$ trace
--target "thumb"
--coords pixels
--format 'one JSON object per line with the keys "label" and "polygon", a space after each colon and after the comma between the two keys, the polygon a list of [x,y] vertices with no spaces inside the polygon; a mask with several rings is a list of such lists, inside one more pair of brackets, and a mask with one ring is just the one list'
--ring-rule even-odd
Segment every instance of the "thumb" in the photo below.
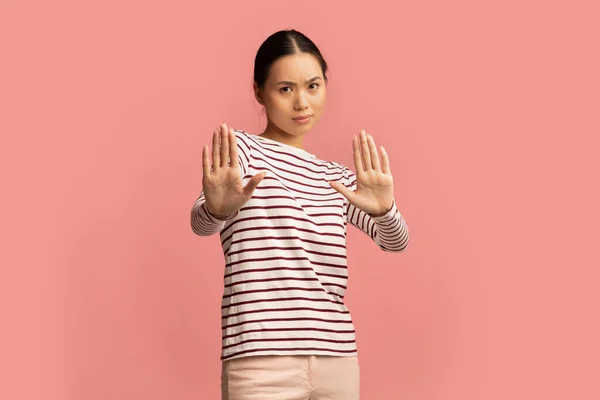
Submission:
{"label": "thumb", "polygon": [[337,191],[343,195],[344,195],[349,201],[352,196],[353,198],[354,193],[344,185],[339,182],[334,181],[330,181],[329,183],[331,187],[332,187]]}
{"label": "thumb", "polygon": [[248,197],[251,197],[253,193],[256,188],[267,174],[267,172],[263,172],[255,175],[251,178],[243,189],[244,194]]}

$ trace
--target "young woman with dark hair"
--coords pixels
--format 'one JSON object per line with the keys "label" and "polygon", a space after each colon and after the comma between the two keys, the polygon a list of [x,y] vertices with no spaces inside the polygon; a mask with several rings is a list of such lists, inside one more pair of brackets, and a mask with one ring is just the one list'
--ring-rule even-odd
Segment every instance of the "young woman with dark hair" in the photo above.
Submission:
{"label": "young woman with dark hair", "polygon": [[381,158],[372,136],[363,131],[352,139],[356,174],[341,163],[323,160],[303,149],[303,140],[322,116],[325,106],[328,66],[316,45],[302,33],[294,30],[282,30],[268,37],[257,52],[254,67],[254,92],[256,100],[264,106],[267,116],[267,125],[263,133],[256,135],[230,128],[224,123],[213,133],[212,152],[204,145],[202,156],[203,173],[202,190],[191,211],[191,226],[196,235],[207,236],[219,232],[225,259],[224,290],[222,301],[222,400],[352,400],[359,399],[359,367],[354,326],[349,312],[343,301],[348,277],[346,258],[346,224],[350,223],[368,235],[382,251],[401,252],[407,247],[409,239],[407,226],[395,203],[389,157],[381,146]]}

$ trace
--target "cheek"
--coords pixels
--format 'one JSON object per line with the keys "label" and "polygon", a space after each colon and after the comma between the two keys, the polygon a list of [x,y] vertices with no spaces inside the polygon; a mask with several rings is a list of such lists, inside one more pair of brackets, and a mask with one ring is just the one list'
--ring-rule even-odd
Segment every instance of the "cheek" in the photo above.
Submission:
{"label": "cheek", "polygon": [[322,111],[325,107],[326,98],[326,94],[327,93],[323,92],[314,97],[313,102],[313,108],[316,110]]}
{"label": "cheek", "polygon": [[282,98],[274,100],[272,112],[274,116],[274,119],[279,120],[283,120],[283,119],[287,120],[291,108],[292,110],[294,105]]}
{"label": "cheek", "polygon": [[283,98],[275,96],[270,98],[268,103],[266,105],[266,111],[270,120],[278,126],[283,126],[287,123],[291,123],[290,116],[290,109],[293,109],[293,104],[291,104]]}
{"label": "cheek", "polygon": [[269,98],[271,99],[271,103],[276,107],[280,108],[286,105],[287,104],[289,100],[283,95],[278,94],[274,94]]}
{"label": "cheek", "polygon": [[281,112],[281,110],[285,109],[286,105],[285,101],[279,96],[270,96],[267,100],[266,98],[265,106],[269,112],[270,111],[273,114],[277,114]]}

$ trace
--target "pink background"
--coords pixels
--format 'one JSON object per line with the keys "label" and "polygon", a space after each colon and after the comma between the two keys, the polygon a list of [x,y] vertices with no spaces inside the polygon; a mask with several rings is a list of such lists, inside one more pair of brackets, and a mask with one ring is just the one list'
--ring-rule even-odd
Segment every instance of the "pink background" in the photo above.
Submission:
{"label": "pink background", "polygon": [[397,202],[412,235],[406,253],[386,254],[355,228],[349,228],[349,306],[356,323],[362,375],[362,399],[598,399],[600,366],[598,270],[600,83],[598,6],[595,1],[458,1],[394,2],[272,1],[205,3],[186,1],[47,1],[3,1],[0,5],[1,74],[0,105],[2,208],[0,398],[58,400],[143,399],[219,399],[220,304],[223,263],[218,237],[200,238],[191,232],[188,212],[201,190],[201,149],[221,121],[256,134],[265,125],[251,91],[254,55],[261,42],[276,30],[294,27],[315,40],[331,66],[327,112],[305,143],[309,152],[352,166],[351,136],[364,128],[390,153]]}

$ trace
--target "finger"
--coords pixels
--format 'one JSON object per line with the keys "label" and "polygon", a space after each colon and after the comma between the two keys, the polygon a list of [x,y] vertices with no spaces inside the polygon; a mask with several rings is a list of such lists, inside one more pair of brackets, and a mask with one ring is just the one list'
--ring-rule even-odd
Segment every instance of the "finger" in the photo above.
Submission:
{"label": "finger", "polygon": [[208,146],[204,145],[203,148],[202,154],[202,158],[203,176],[208,176],[210,173],[211,168],[209,156]]}
{"label": "finger", "polygon": [[381,170],[380,169],[380,163],[379,158],[374,140],[372,136],[368,134],[368,144],[370,152],[372,168],[377,171]]}
{"label": "finger", "polygon": [[234,167],[238,165],[239,165],[238,158],[238,153],[237,149],[236,136],[233,128],[229,128],[229,142],[230,154],[231,166]]}
{"label": "finger", "polygon": [[251,178],[243,189],[244,194],[249,198],[250,197],[251,197],[254,191],[267,174],[267,172],[266,171],[255,175]]}
{"label": "finger", "polygon": [[214,130],[216,131],[213,133],[212,150],[212,162],[213,170],[217,170],[220,164],[219,149],[220,148],[219,139],[220,135],[218,130]]}
{"label": "finger", "polygon": [[355,135],[353,138],[353,150],[354,160],[356,172],[357,175],[362,174],[362,173],[365,169],[363,163],[362,157],[361,157],[359,141],[358,137]]}
{"label": "finger", "polygon": [[386,174],[390,174],[391,172],[388,154],[387,153],[383,146],[379,146],[381,147],[382,161],[382,172]]}
{"label": "finger", "polygon": [[330,181],[329,183],[331,187],[332,187],[337,191],[340,193],[350,201],[350,198],[354,196],[354,192],[353,192],[344,185],[342,183],[335,181]]}
{"label": "finger", "polygon": [[229,162],[229,140],[228,138],[229,134],[229,130],[226,124],[224,122],[221,126],[221,137],[220,144],[221,142],[220,165],[223,167],[227,167]]}
{"label": "finger", "polygon": [[360,137],[361,151],[365,167],[365,170],[369,170],[372,169],[371,160],[371,158],[369,152],[367,140],[367,135],[365,131],[363,130]]}

